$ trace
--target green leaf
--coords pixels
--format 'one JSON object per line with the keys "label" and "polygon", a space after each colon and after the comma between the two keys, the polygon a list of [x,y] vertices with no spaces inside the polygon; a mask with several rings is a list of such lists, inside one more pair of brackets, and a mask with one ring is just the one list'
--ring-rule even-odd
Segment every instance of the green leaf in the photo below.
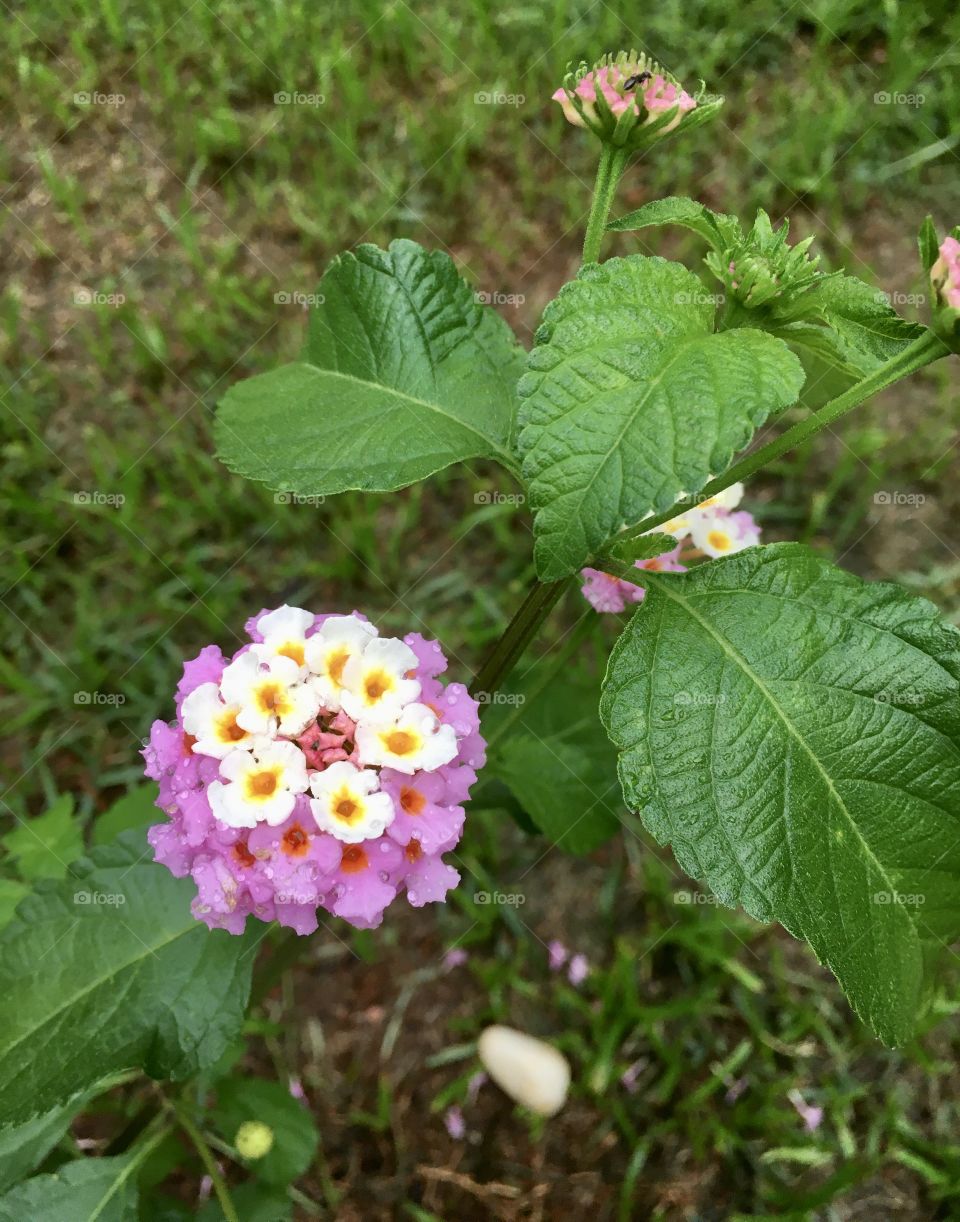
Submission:
{"label": "green leaf", "polygon": [[215,1061],[240,1028],[248,995],[256,930],[241,938],[208,929],[190,914],[194,886],[152,862],[142,834],[129,832],[73,865],[71,878],[63,882],[42,881],[0,936],[0,1123],[24,1121],[69,1099],[73,1094],[119,1068],[142,1068],[154,1078],[182,1078]]}
{"label": "green leaf", "polygon": [[928,274],[939,256],[939,238],[931,216],[929,215],[924,219],[918,234],[918,246],[921,263],[924,273]]}
{"label": "green leaf", "polygon": [[673,536],[654,531],[653,533],[637,536],[613,545],[610,551],[613,556],[620,560],[627,562],[652,559],[672,551],[677,547],[678,540]]}
{"label": "green leaf", "polygon": [[517,379],[522,371],[524,354],[505,321],[490,308],[480,305],[446,253],[425,251],[415,243],[399,239],[385,251],[367,244],[334,260],[318,287],[322,302],[312,310],[307,343],[301,361],[236,384],[222,400],[215,429],[218,455],[231,470],[280,490],[306,496],[323,496],[353,489],[388,491],[403,487],[453,463],[477,457],[493,457],[515,471],[513,448]]}
{"label": "green leaf", "polygon": [[315,1157],[319,1142],[317,1126],[310,1112],[280,1083],[258,1079],[234,1077],[217,1084],[217,1102],[211,1112],[218,1129],[224,1139],[233,1146],[239,1128],[245,1122],[256,1121],[266,1125],[274,1132],[273,1146],[264,1156],[247,1164],[260,1180],[268,1183],[285,1185],[294,1181],[307,1171]]}
{"label": "green leaf", "polygon": [[20,821],[18,827],[6,835],[3,842],[6,849],[15,860],[21,876],[28,880],[66,877],[69,865],[84,852],[81,826],[73,817],[73,799],[68,793],[59,797],[45,814],[36,818]]}
{"label": "green leaf", "polygon": [[534,667],[524,678],[497,694],[482,723],[489,747],[487,778],[495,777],[507,785],[537,828],[559,847],[571,853],[588,853],[615,834],[620,828],[621,801],[615,777],[616,755],[598,720],[600,674],[577,662],[585,651],[578,646],[576,655],[555,675]]}
{"label": "green leaf", "polygon": [[784,925],[794,936],[805,939],[837,977],[857,1012],[885,1042],[898,1043],[909,1038],[930,987],[929,968],[937,952],[960,932],[960,635],[927,603],[890,584],[865,584],[798,544],[754,548],[679,576],[644,574],[649,593],[611,655],[601,709],[604,722],[621,753],[619,769],[627,800],[660,842],[670,842],[682,868],[711,887],[722,902]]}
{"label": "green leaf", "polygon": [[634,256],[586,266],[547,308],[521,383],[521,446],[535,519],[537,572],[543,581],[558,579],[583,566],[622,526],[635,524],[652,511],[668,509],[683,492],[694,493],[728,466],[734,453],[748,443],[755,428],[773,412],[794,403],[804,380],[801,364],[782,342],[755,329],[713,332],[714,308],[699,279],[682,265],[657,258]]}
{"label": "green leaf", "polygon": [[91,836],[92,845],[99,845],[111,842],[124,831],[144,829],[157,821],[157,811],[156,807],[157,787],[153,782],[137,786],[121,797],[94,821]]}
{"label": "green leaf", "polygon": [[12,919],[16,908],[20,901],[30,890],[29,886],[16,880],[1,878],[0,883],[0,930]]}
{"label": "green leaf", "polygon": [[36,1176],[18,1185],[0,1199],[0,1222],[24,1222],[29,1219],[45,1222],[136,1222],[138,1215],[138,1195],[135,1174],[139,1159],[135,1154],[120,1157],[80,1159],[67,1163],[55,1173]]}
{"label": "green leaf", "polygon": [[646,227],[673,224],[683,226],[704,238],[716,251],[722,251],[743,238],[738,219],[728,214],[715,213],[704,205],[687,197],[667,197],[662,199],[651,201],[632,212],[609,223],[607,227],[609,231],[635,231]]}
{"label": "green leaf", "polygon": [[819,346],[798,327],[792,336],[785,331],[778,331],[783,337],[806,344],[823,355],[831,351],[836,360],[843,363],[853,376],[864,376],[895,356],[924,332],[925,328],[901,317],[890,305],[886,294],[852,275],[827,276],[804,296],[804,310],[817,313],[829,332],[819,338]]}

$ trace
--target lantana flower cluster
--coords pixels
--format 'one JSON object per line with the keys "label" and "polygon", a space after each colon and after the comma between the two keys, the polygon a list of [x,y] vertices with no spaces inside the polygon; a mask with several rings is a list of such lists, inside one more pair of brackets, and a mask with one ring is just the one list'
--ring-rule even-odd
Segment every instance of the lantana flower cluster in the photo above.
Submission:
{"label": "lantana flower cluster", "polygon": [[[701,502],[682,514],[659,526],[649,533],[669,535],[676,539],[676,547],[656,557],[636,561],[634,566],[641,570],[667,572],[684,572],[688,567],[684,560],[700,557],[715,558],[733,554],[759,542],[760,529],[750,512],[736,510],[744,494],[743,483],[735,483],[715,496]],[[581,588],[584,596],[598,612],[614,613],[623,611],[629,604],[642,602],[646,589],[588,566],[580,572],[585,581]]]}
{"label": "lantana flower cluster", "polygon": [[320,614],[287,605],[255,616],[245,625],[251,639],[229,659],[213,644],[187,663],[177,690],[175,721],[155,721],[144,755],[147,775],[160,783],[158,805],[169,818],[147,833],[157,860],[179,877],[190,875],[198,888],[191,911],[210,926],[241,934],[248,916],[277,921],[305,935],[315,930],[321,908],[361,929],[378,927],[387,906],[402,892],[413,907],[444,899],[460,876],[442,857],[459,842],[464,822],[463,805],[486,757],[476,703],[463,685],[438,680],[448,663],[438,643],[411,632],[402,639],[385,637],[361,615]]}
{"label": "lantana flower cluster", "polygon": [[590,130],[606,142],[629,149],[639,149],[689,123],[686,116],[699,108],[698,122],[707,119],[719,108],[723,99],[706,96],[702,91],[696,96],[689,94],[673,76],[645,55],[631,51],[605,56],[590,68],[585,62],[565,76],[563,85],[551,96],[560,104],[566,118],[573,124]]}

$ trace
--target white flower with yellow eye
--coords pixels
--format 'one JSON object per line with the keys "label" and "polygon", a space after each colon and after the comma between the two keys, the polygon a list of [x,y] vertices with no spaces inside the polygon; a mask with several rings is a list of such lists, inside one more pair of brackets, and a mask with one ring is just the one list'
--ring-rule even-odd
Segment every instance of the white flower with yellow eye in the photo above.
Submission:
{"label": "white flower with yellow eye", "polygon": [[424,704],[408,704],[392,722],[358,723],[356,733],[356,743],[362,764],[384,766],[410,775],[419,770],[432,771],[451,761],[457,754],[458,747],[456,734],[452,726],[440,723],[434,712]]}
{"label": "white flower with yellow eye", "polygon": [[192,748],[194,753],[206,755],[221,759],[234,750],[240,748],[249,749],[253,743],[253,735],[238,724],[236,719],[241,707],[237,704],[227,704],[221,699],[217,683],[209,682],[199,686],[185,697],[181,710],[182,722],[185,732],[197,740]]}
{"label": "white flower with yellow eye", "polygon": [[379,775],[373,770],[359,769],[346,760],[332,764],[322,771],[313,773],[309,784],[314,796],[309,803],[318,828],[343,842],[354,843],[379,837],[394,820],[395,810],[391,797],[386,792],[379,792]]}
{"label": "white flower with yellow eye", "polygon": [[369,642],[362,653],[351,658],[343,668],[341,702],[344,710],[354,721],[367,720],[385,721],[397,715],[403,706],[412,702],[420,695],[421,685],[417,679],[407,677],[408,673],[415,672],[419,664],[417,656],[411,648],[398,638],[378,638]]}
{"label": "white flower with yellow eye", "polygon": [[219,767],[222,780],[210,782],[208,795],[214,818],[234,828],[251,828],[264,821],[274,827],[284,822],[294,809],[297,794],[305,792],[309,786],[305,756],[294,743],[257,737],[252,751],[237,750],[226,756]]}
{"label": "white flower with yellow eye", "polygon": [[315,719],[320,707],[320,698],[309,683],[301,682],[301,667],[291,658],[279,655],[263,660],[251,649],[226,666],[221,680],[220,690],[225,702],[239,706],[237,724],[255,734],[298,735]]}
{"label": "white flower with yellow eye", "polygon": [[264,641],[254,646],[254,650],[260,658],[265,660],[277,656],[282,656],[292,659],[299,667],[305,664],[306,633],[313,625],[315,618],[314,614],[303,609],[284,605],[279,608],[261,616],[256,626]]}
{"label": "white flower with yellow eye", "polygon": [[705,512],[694,521],[692,537],[693,544],[711,558],[717,558],[738,552],[759,542],[760,530],[751,514],[744,511],[732,512],[722,509]]}
{"label": "white flower with yellow eye", "polygon": [[354,615],[329,617],[307,641],[305,648],[305,660],[311,674],[310,682],[319,695],[323,705],[334,713],[341,708],[342,679],[345,668],[352,658],[360,654],[377,635],[375,627]]}

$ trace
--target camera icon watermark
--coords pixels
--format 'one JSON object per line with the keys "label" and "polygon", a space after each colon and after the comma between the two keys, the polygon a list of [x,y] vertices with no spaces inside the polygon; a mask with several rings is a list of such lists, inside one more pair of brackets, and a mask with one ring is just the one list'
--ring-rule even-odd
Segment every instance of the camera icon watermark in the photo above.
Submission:
{"label": "camera icon watermark", "polygon": [[489,91],[479,91],[474,94],[474,104],[479,105],[508,106],[518,108],[524,105],[526,101],[525,95],[521,93],[511,93],[495,90]]}
{"label": "camera icon watermark", "polygon": [[80,506],[104,506],[112,508],[121,508],[127,498],[121,493],[110,493],[99,490],[81,490],[73,493],[73,504]]}
{"label": "camera icon watermark", "polygon": [[526,903],[526,896],[522,893],[512,893],[497,891],[476,891],[474,895],[474,903],[483,906],[496,906],[519,907]]}
{"label": "camera icon watermark", "polygon": [[521,707],[526,701],[526,697],[523,693],[497,692],[479,692],[476,696],[477,704],[484,705]]}
{"label": "camera icon watermark", "polygon": [[924,505],[928,499],[925,494],[906,492],[899,490],[881,490],[874,493],[873,498],[873,504],[880,506],[903,507],[915,508]]}
{"label": "camera icon watermark", "polygon": [[524,294],[507,293],[497,290],[492,292],[480,291],[474,292],[474,300],[479,304],[497,306],[509,306],[515,308],[523,305],[526,299]]}
{"label": "camera icon watermark", "polygon": [[76,691],[73,695],[73,703],[77,706],[109,706],[118,707],[126,703],[126,696],[122,693]]}
{"label": "camera icon watermark", "polygon": [[104,93],[97,91],[81,91],[73,94],[73,103],[77,106],[103,106],[113,108],[117,108],[125,104],[127,98],[121,93]]}
{"label": "camera icon watermark", "polygon": [[74,904],[95,909],[106,907],[122,907],[126,902],[126,894],[83,890],[74,893]]}
{"label": "camera icon watermark", "polygon": [[921,93],[910,93],[898,91],[878,91],[872,96],[875,105],[887,105],[904,106],[910,108],[917,108],[924,105],[926,100],[925,95]]}
{"label": "camera icon watermark", "polygon": [[324,505],[326,501],[326,495],[307,495],[286,491],[274,493],[273,502],[278,505],[285,505],[306,506],[315,508]]}
{"label": "camera icon watermark", "polygon": [[673,300],[676,305],[702,305],[719,306],[725,304],[726,296],[722,293],[711,293],[695,291],[696,292],[683,292],[675,294]]}
{"label": "camera icon watermark", "polygon": [[525,495],[520,493],[504,493],[494,490],[483,490],[475,493],[473,499],[474,503],[481,506],[492,505],[522,506],[526,500]]}
{"label": "camera icon watermark", "polygon": [[106,306],[117,308],[126,302],[126,296],[122,293],[105,293],[84,287],[73,291],[73,304],[77,306]]}
{"label": "camera icon watermark", "polygon": [[691,890],[679,890],[673,893],[673,904],[685,906],[717,906],[720,902],[716,896],[703,892]]}
{"label": "camera icon watermark", "polygon": [[273,297],[274,303],[278,305],[294,305],[306,308],[321,306],[325,303],[325,295],[317,293],[307,293],[297,290],[290,291],[282,290],[275,293]]}
{"label": "camera icon watermark", "polygon": [[273,96],[274,105],[307,106],[316,107],[323,106],[326,102],[326,95],[319,92],[304,92],[296,90],[276,92]]}
{"label": "camera icon watermark", "polygon": [[921,893],[905,893],[894,891],[881,891],[873,894],[872,901],[875,905],[887,906],[891,905],[909,907],[918,907],[924,905],[927,897]]}

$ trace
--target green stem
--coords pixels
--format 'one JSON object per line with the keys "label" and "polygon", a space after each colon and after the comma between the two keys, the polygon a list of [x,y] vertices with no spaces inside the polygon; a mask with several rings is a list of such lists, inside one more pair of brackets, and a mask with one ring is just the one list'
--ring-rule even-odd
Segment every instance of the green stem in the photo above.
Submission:
{"label": "green stem", "polygon": [[239,1216],[233,1203],[226,1185],[209,1145],[198,1127],[191,1118],[182,1105],[165,1100],[165,1106],[170,1110],[193,1144],[209,1176],[222,1211],[227,1222],[240,1222]]}
{"label": "green stem", "polygon": [[470,686],[470,693],[475,697],[494,693],[513,668],[547,616],[559,599],[567,583],[566,579],[549,583],[536,582],[485,660]]}
{"label": "green stem", "polygon": [[[737,482],[745,480],[773,461],[832,424],[873,395],[949,353],[949,349],[931,332],[926,332],[896,356],[832,401],[793,426],[779,437],[741,460],[720,476],[706,484],[700,494],[705,499],[715,495]],[[605,568],[610,548],[640,536],[690,509],[690,499],[677,501],[666,511],[650,516],[640,523],[618,534],[601,558],[594,562]]]}
{"label": "green stem", "polygon": [[603,143],[595,183],[592,203],[585,235],[582,258],[583,264],[597,262],[610,211],[620,179],[626,166],[629,154],[625,149]]}
{"label": "green stem", "polygon": [[[471,694],[476,696],[493,694],[508,675],[558,600],[566,584],[566,579],[551,583],[535,583],[504,632],[482,664],[470,687]],[[628,150],[604,143],[601,152],[584,242],[582,260],[585,265],[598,260],[610,210],[622,175],[630,156]]]}

